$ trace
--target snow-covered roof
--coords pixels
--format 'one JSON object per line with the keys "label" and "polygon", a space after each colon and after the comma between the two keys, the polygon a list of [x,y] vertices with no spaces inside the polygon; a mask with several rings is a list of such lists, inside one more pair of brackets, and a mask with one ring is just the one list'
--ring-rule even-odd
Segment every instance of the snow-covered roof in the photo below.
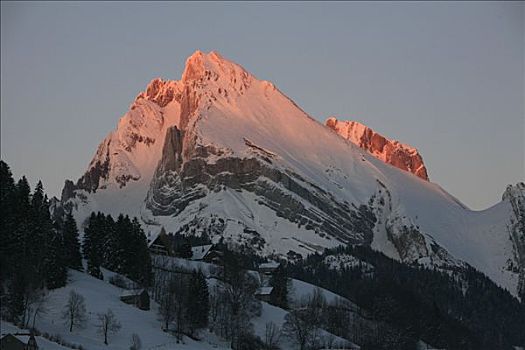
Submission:
{"label": "snow-covered roof", "polygon": [[211,244],[207,245],[197,246],[192,247],[192,260],[202,260],[210,250],[211,249],[213,245]]}
{"label": "snow-covered roof", "polygon": [[279,262],[271,261],[267,263],[263,263],[259,265],[259,269],[274,269],[278,268],[280,264]]}
{"label": "snow-covered roof", "polygon": [[26,344],[29,342],[30,336],[31,335],[14,335],[15,337],[21,341]]}
{"label": "snow-covered roof", "polygon": [[135,296],[139,295],[145,290],[143,289],[138,289],[136,290],[127,290],[121,293],[120,296],[120,297]]}
{"label": "snow-covered roof", "polygon": [[256,291],[256,295],[270,295],[273,290],[273,287],[261,287]]}
{"label": "snow-covered roof", "polygon": [[2,334],[1,338],[8,337],[6,336],[11,336],[19,340],[25,344],[27,344],[29,340],[30,336],[30,335],[15,334],[11,333],[4,334]]}
{"label": "snow-covered roof", "polygon": [[[27,344],[28,344],[29,340],[30,340],[31,336],[30,334],[10,333],[7,334],[3,335],[2,335],[1,339],[2,338],[6,336],[10,335],[22,342],[22,343]],[[35,340],[36,342],[36,339]],[[38,344],[38,341],[37,342]]]}
{"label": "snow-covered roof", "polygon": [[[159,239],[160,233],[162,231],[158,230],[160,231],[155,231],[151,232],[151,230],[148,234],[148,246],[151,247],[155,241],[156,241],[158,237]],[[167,235],[166,236],[167,238]]]}

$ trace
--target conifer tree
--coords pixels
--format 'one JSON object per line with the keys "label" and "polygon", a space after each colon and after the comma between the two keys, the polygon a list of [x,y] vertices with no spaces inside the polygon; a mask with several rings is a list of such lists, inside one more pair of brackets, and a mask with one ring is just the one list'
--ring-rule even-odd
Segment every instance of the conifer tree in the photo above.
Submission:
{"label": "conifer tree", "polygon": [[41,181],[39,181],[31,199],[31,236],[27,240],[31,244],[30,248],[32,252],[33,263],[37,268],[37,274],[42,277],[48,289],[53,289],[61,287],[65,285],[67,281],[67,273],[66,262],[64,258],[64,243],[62,234],[55,229],[50,216],[48,199],[44,192],[43,186]]}
{"label": "conifer tree", "polygon": [[0,208],[4,209],[8,209],[6,204],[13,204],[5,201],[11,196],[14,191],[15,187],[14,179],[13,179],[11,171],[9,167],[5,162],[0,160]]}
{"label": "conifer tree", "polygon": [[137,272],[138,259],[137,252],[137,238],[130,218],[126,215],[124,220],[123,233],[123,239],[121,246],[125,272],[130,277],[135,280],[138,280],[139,275]]}
{"label": "conifer tree", "polygon": [[16,221],[14,216],[15,210],[15,183],[8,165],[4,162],[0,160],[0,243],[0,281],[5,280],[10,273],[12,266],[12,258],[15,246],[15,238],[13,233],[15,228]]}
{"label": "conifer tree", "polygon": [[0,233],[0,291],[7,291],[6,295],[1,298],[5,308],[7,317],[12,321],[26,323],[28,315],[28,308],[32,299],[43,287],[56,288],[65,285],[67,278],[67,270],[65,266],[62,235],[55,230],[49,211],[49,202],[41,182],[39,181],[33,193],[26,178],[22,177],[16,185],[8,165],[0,160],[0,218],[1,222]]}
{"label": "conifer tree", "polygon": [[100,268],[102,261],[102,259],[99,228],[100,229],[99,221],[96,214],[93,212],[90,217],[85,232],[83,244],[83,252],[84,256],[87,261],[87,272],[91,275],[97,278],[102,279],[102,274]]}
{"label": "conifer tree", "polygon": [[100,217],[100,218],[103,229],[102,228],[104,239],[104,247],[103,258],[104,266],[113,271],[119,272],[119,260],[118,251],[120,243],[118,233],[116,227],[116,223],[111,215],[104,216]]}
{"label": "conifer tree", "polygon": [[53,233],[53,226],[50,217],[48,204],[44,192],[42,182],[39,181],[32,195],[30,205],[30,210],[28,218],[29,222],[29,232],[25,239],[27,245],[27,249],[29,253],[26,258],[28,262],[35,270],[37,276],[47,279],[47,276],[43,276],[48,272],[46,264],[49,262],[48,250],[51,237]]}
{"label": "conifer tree", "polygon": [[131,224],[128,216],[126,215],[120,214],[115,223],[115,228],[111,239],[113,243],[111,244],[112,248],[113,262],[114,270],[127,276],[132,278],[130,271],[130,265],[135,257],[130,252],[130,248],[133,244],[131,234]]}
{"label": "conifer tree", "polygon": [[14,200],[14,205],[15,211],[12,219],[13,219],[16,224],[12,233],[13,237],[13,270],[21,273],[28,274],[32,272],[32,259],[30,259],[31,254],[28,239],[33,237],[30,233],[31,228],[30,221],[30,188],[26,178],[22,177],[17,183],[15,187]]}
{"label": "conifer tree", "polygon": [[282,308],[286,309],[288,306],[288,285],[289,281],[285,270],[282,264],[274,271],[270,280],[270,284],[273,288],[273,291],[271,295],[271,303]]}
{"label": "conifer tree", "polygon": [[[22,322],[25,314],[25,308],[24,295],[27,289],[30,288],[29,280],[39,281],[39,277],[36,275],[34,266],[31,263],[29,247],[27,243],[27,239],[30,234],[29,218],[30,206],[30,188],[26,178],[23,177],[13,186],[11,195],[7,192],[2,192],[2,206],[9,205],[13,209],[6,212],[9,216],[4,217],[3,212],[0,215],[2,219],[7,221],[8,227],[2,227],[2,230],[10,230],[5,232],[7,236],[5,240],[9,243],[4,247],[2,243],[2,257],[5,253],[5,260],[9,263],[2,266],[2,270],[6,267],[7,293],[5,300],[8,319],[16,323]],[[2,191],[10,189],[10,178],[11,174],[6,163],[2,171]],[[4,203],[3,198],[10,198],[10,203]]]}
{"label": "conifer tree", "polygon": [[71,212],[69,212],[66,216],[64,223],[63,230],[64,248],[64,252],[65,262],[68,267],[81,271],[83,270],[82,263],[82,259],[80,249],[79,234],[76,222]]}
{"label": "conifer tree", "polygon": [[46,285],[48,289],[56,289],[65,286],[67,281],[67,273],[66,262],[64,258],[64,243],[61,234],[55,231],[52,231],[49,236],[47,254],[45,261],[45,273]]}
{"label": "conifer tree", "polygon": [[152,276],[152,264],[150,255],[146,236],[136,216],[131,222],[131,226],[134,238],[134,253],[137,259],[135,261],[135,271],[137,279],[143,286],[149,286],[151,282]]}
{"label": "conifer tree", "polygon": [[151,270],[152,266],[146,236],[137,218],[131,219],[126,215],[120,214],[115,222],[110,215],[106,216],[100,212],[91,214],[85,232],[83,248],[83,253],[88,262],[88,272],[99,277],[100,265],[124,275],[144,286],[149,286],[152,274]]}
{"label": "conifer tree", "polygon": [[31,198],[31,206],[33,209],[36,215],[41,215],[44,203],[44,199],[45,193],[44,195],[43,185],[41,181],[39,181],[36,186],[33,194]]}
{"label": "conifer tree", "polygon": [[200,271],[194,271],[191,276],[188,284],[187,313],[186,317],[191,333],[198,329],[206,327],[208,323],[209,303],[209,295],[208,286],[204,274]]}
{"label": "conifer tree", "polygon": [[190,241],[183,235],[176,235],[174,241],[174,251],[177,257],[188,259],[192,257],[193,253],[191,248],[192,248]]}
{"label": "conifer tree", "polygon": [[28,286],[28,282],[24,274],[20,273],[21,274],[15,274],[8,285],[6,299],[6,307],[7,315],[8,319],[16,323],[22,322],[22,318],[25,312],[24,293]]}
{"label": "conifer tree", "polygon": [[18,217],[28,217],[31,206],[30,203],[30,194],[31,190],[28,182],[25,176],[21,176],[23,177],[17,182],[16,187],[16,194],[15,205],[17,209],[16,213]]}

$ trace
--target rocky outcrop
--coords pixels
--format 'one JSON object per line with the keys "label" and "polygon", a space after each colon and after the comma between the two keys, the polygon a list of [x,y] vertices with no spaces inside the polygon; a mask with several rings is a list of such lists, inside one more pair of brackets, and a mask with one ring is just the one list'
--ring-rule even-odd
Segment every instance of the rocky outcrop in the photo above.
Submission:
{"label": "rocky outcrop", "polygon": [[[377,219],[377,223],[374,229],[374,240],[382,241],[382,236],[386,236],[386,240],[392,244],[397,255],[390,255],[390,257],[398,259],[409,264],[416,264],[431,265],[442,269],[449,270],[464,267],[464,263],[450,255],[448,251],[440,245],[429,235],[422,231],[420,227],[411,218],[399,211],[394,202],[390,191],[382,181],[377,180],[378,186],[378,191],[369,199],[369,205]],[[377,244],[372,248],[381,250],[387,248],[384,246],[378,246]]]}
{"label": "rocky outcrop", "polygon": [[[108,179],[110,168],[110,156],[109,152],[110,148],[111,140],[107,140],[100,145],[96,155],[92,161],[88,170],[81,178],[77,181],[76,188],[84,190],[88,192],[94,192],[98,189],[101,181]],[[71,189],[69,187],[69,192]]]}
{"label": "rocky outcrop", "polygon": [[155,103],[160,107],[164,107],[168,105],[172,101],[180,99],[180,84],[178,81],[168,80],[163,80],[158,78],[151,81],[144,92],[142,92],[137,96],[135,101],[142,99],[146,99]]}
{"label": "rocky outcrop", "polygon": [[117,124],[117,128],[108,135],[99,145],[97,150],[86,171],[74,185],[69,180],[64,189],[63,198],[66,200],[75,196],[75,190],[83,190],[89,193],[93,193],[110,185],[115,185],[119,188],[123,188],[131,181],[149,181],[160,155],[166,129],[170,126],[176,124],[179,118],[182,85],[179,81],[155,79],[149,83],[144,91],[138,94],[128,112],[124,114]]}
{"label": "rocky outcrop", "polygon": [[333,130],[344,138],[350,141],[379,159],[398,168],[412,173],[425,180],[429,180],[428,174],[422,158],[417,149],[394,140],[390,140],[366,126],[360,123],[353,121],[339,121],[334,117],[330,117],[325,121],[326,126]]}
{"label": "rocky outcrop", "polygon": [[509,228],[510,236],[514,249],[515,261],[517,262],[517,266],[511,266],[511,270],[515,270],[519,273],[518,288],[518,293],[522,301],[525,300],[525,183],[521,182],[514,186],[508,185],[503,195],[503,201],[508,201],[511,205],[513,213],[513,217],[511,217]]}
{"label": "rocky outcrop", "polygon": [[74,183],[70,180],[65,180],[65,182],[63,190],[62,190],[60,202],[64,203],[75,196],[74,190],[75,192],[76,188],[76,187]]}
{"label": "rocky outcrop", "polygon": [[414,262],[421,258],[425,257],[429,255],[424,236],[420,233],[418,229],[413,226],[409,226],[403,225],[394,230],[394,223],[389,223],[387,226],[387,235],[389,239],[395,246],[399,254],[402,261],[409,262]]}

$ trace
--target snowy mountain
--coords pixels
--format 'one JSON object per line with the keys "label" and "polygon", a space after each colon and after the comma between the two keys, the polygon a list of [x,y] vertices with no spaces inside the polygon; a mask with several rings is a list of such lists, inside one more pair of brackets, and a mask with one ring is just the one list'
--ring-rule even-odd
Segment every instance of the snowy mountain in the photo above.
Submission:
{"label": "snowy mountain", "polygon": [[[465,262],[485,273],[497,283],[517,296],[519,283],[524,284],[524,185],[509,187],[502,201],[489,209],[478,212],[470,210],[438,185],[428,181],[422,161],[406,169],[418,175],[400,169],[397,161],[379,156],[373,136],[368,147],[346,140],[309,116],[270,82],[258,79],[238,65],[213,52],[207,54],[197,51],[187,61],[181,81],[154,80],[139,94],[117,126],[101,143],[85,174],[76,183],[66,181],[60,204],[73,210],[80,225],[93,210],[116,215],[124,213],[139,217],[152,239],[164,227],[167,231],[198,235],[206,231],[216,242],[219,238],[262,254],[302,255],[347,243],[368,245],[404,262],[430,264],[448,269],[461,267]],[[412,149],[397,143],[397,147],[413,155]]]}
{"label": "snowy mountain", "polygon": [[395,140],[390,140],[366,126],[356,121],[340,121],[334,117],[330,117],[325,122],[326,126],[332,129],[340,135],[373,155],[377,158],[402,170],[408,171],[425,180],[429,180],[426,168],[421,155],[415,148]]}

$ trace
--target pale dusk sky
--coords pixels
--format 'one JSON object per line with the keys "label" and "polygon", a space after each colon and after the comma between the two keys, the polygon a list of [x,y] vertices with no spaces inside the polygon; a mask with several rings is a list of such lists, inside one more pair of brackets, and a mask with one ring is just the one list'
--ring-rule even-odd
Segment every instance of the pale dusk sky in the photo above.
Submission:
{"label": "pale dusk sky", "polygon": [[417,147],[422,154],[431,179],[473,209],[484,209],[499,201],[506,185],[524,180],[524,91],[524,2],[371,2],[238,3],[234,2],[168,3],[112,2],[54,3],[1,2],[1,156],[10,166],[16,178],[25,173],[33,186],[41,179],[48,194],[59,196],[65,179],[77,179],[83,174],[100,141],[114,128],[137,94],[154,78],[179,79],[186,59],[195,50],[216,51],[244,67],[260,79],[270,80],[308,113],[322,122],[330,115],[360,121],[386,136]]}

